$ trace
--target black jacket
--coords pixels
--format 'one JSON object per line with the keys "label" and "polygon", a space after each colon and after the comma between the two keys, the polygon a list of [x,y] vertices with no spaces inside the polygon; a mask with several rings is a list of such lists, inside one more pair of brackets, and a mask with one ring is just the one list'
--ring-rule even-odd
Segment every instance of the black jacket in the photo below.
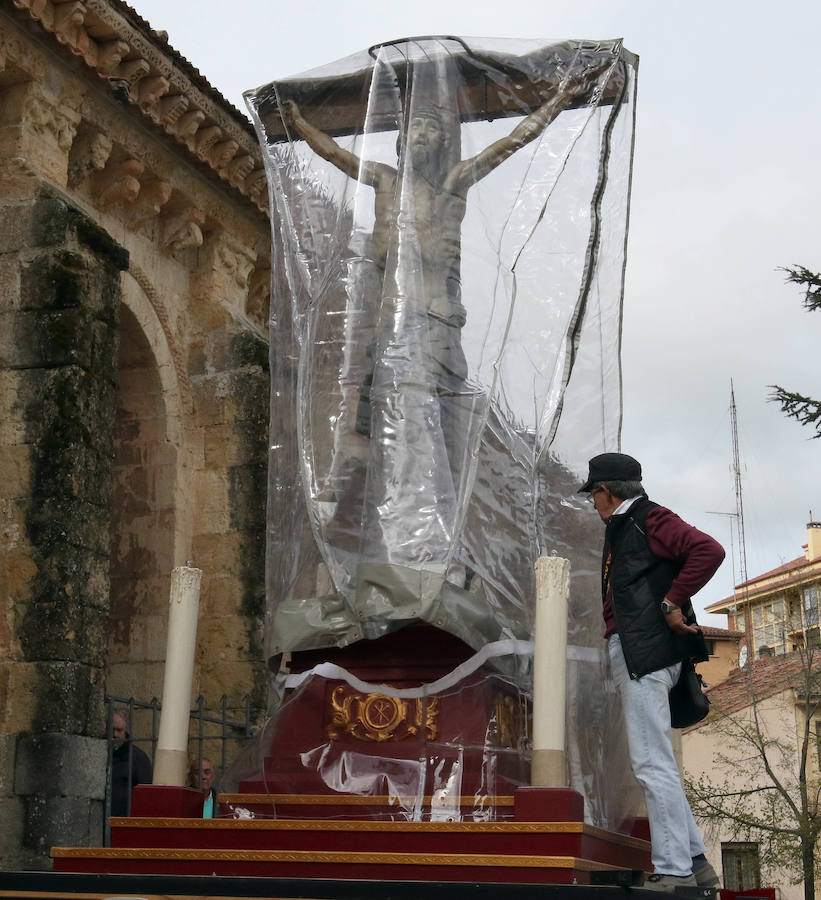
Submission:
{"label": "black jacket", "polygon": [[[661,604],[681,567],[681,563],[657,557],[651,552],[645,532],[645,521],[648,513],[659,505],[644,497],[636,501],[625,513],[611,516],[606,528],[602,572],[603,597],[610,588],[612,608],[630,677],[636,678],[687,659],[697,662],[710,658],[702,635],[677,635],[667,626]],[[692,605],[682,611],[688,624],[696,623]]]}
{"label": "black jacket", "polygon": [[118,746],[112,749],[111,770],[111,816],[127,816],[130,810],[131,794],[134,786],[138,784],[150,784],[152,780],[152,766],[149,759],[142,749],[131,744],[130,740],[126,740]]}

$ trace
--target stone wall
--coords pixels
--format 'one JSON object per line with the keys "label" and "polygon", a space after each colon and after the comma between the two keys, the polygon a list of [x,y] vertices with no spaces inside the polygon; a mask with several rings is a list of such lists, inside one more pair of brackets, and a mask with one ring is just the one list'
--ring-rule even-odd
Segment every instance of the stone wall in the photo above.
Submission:
{"label": "stone wall", "polygon": [[109,612],[109,538],[111,521],[112,447],[121,270],[127,267],[127,254],[86,216],[46,188],[30,200],[5,205],[0,252],[9,283],[17,285],[17,296],[0,313],[0,365],[4,380],[2,421],[4,456],[10,470],[0,484],[5,514],[1,585],[5,603],[4,677],[0,685],[0,715],[7,748],[14,751],[14,766],[7,765],[6,804],[18,806],[17,815],[2,815],[3,820],[22,824],[22,861],[29,866],[41,859],[50,839],[57,836],[83,844],[100,832],[105,764],[103,705]]}
{"label": "stone wall", "polygon": [[251,127],[167,43],[118,0],[81,4],[0,0],[0,823],[0,868],[48,867],[51,844],[100,844],[105,770],[104,697],[108,694],[148,700],[162,692],[170,570],[187,562],[203,570],[194,692],[237,713],[249,693],[258,719],[266,712],[266,669],[262,647],[268,409],[268,312],[270,241],[262,169]]}

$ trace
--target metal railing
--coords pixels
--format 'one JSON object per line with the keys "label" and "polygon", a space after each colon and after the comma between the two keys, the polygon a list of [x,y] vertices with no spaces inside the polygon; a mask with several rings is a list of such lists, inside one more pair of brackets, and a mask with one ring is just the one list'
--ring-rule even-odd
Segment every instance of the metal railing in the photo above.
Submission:
{"label": "metal railing", "polygon": [[[105,699],[107,754],[103,834],[103,846],[110,846],[109,819],[111,815],[129,815],[131,808],[131,791],[137,783],[149,783],[158,737],[161,702],[155,697],[148,701],[109,695]],[[227,697],[223,694],[216,708],[208,706],[205,698],[200,694],[189,714],[189,755],[194,759],[208,758],[217,768],[219,778],[224,773],[229,761],[230,742],[243,743],[252,737],[250,694],[243,697],[239,708],[229,706]],[[126,722],[126,737],[123,742],[114,738],[114,715],[120,715]]]}

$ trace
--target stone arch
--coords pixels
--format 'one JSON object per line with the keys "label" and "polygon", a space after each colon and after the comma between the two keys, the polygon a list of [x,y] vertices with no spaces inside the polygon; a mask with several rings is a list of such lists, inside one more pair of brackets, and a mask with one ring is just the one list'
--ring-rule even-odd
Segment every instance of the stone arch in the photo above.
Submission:
{"label": "stone arch", "polygon": [[180,379],[180,366],[169,336],[164,311],[149,283],[137,272],[123,273],[115,411],[112,526],[110,563],[111,615],[108,654],[108,691],[112,694],[148,699],[161,691],[170,573],[174,566],[184,562],[190,546],[190,514],[185,441],[186,402],[189,398],[187,381]]}

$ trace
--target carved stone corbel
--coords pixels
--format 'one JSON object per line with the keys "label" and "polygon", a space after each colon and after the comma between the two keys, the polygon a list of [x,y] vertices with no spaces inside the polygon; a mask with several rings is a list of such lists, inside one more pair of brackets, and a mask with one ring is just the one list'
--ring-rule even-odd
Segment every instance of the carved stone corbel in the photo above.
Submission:
{"label": "carved stone corbel", "polygon": [[222,129],[215,125],[198,130],[194,143],[194,149],[198,156],[206,162],[211,149],[219,140],[223,134]]}
{"label": "carved stone corbel", "polygon": [[167,96],[160,100],[152,114],[162,124],[168,128],[173,127],[188,108],[190,102],[188,97],[183,94],[175,94],[171,96]]}
{"label": "carved stone corbel", "polygon": [[176,255],[188,249],[200,247],[204,241],[201,227],[205,222],[205,215],[203,211],[195,207],[189,207],[176,215],[170,218],[166,224],[162,244],[172,255]]}
{"label": "carved stone corbel", "polygon": [[246,178],[244,184],[245,189],[250,197],[259,205],[267,205],[267,181],[265,173],[263,169],[254,169]]}
{"label": "carved stone corbel", "polygon": [[43,139],[53,141],[62,152],[69,153],[80,119],[79,113],[68,103],[57,103],[46,95],[39,87],[32,84],[28,90],[22,120],[23,127]]}
{"label": "carved stone corbel", "polygon": [[236,154],[239,148],[238,141],[231,139],[214,144],[209,155],[209,159],[214,168],[219,171],[225,168],[230,162]]}
{"label": "carved stone corbel", "polygon": [[219,269],[221,277],[230,281],[244,293],[248,290],[249,278],[255,262],[256,254],[248,248],[224,234],[221,240],[217,240],[214,257],[215,267]]}
{"label": "carved stone corbel", "polygon": [[190,145],[193,138],[205,118],[205,113],[197,108],[182,115],[178,122],[175,133],[178,138]]}
{"label": "carved stone corbel", "polygon": [[14,0],[14,5],[21,9],[27,9],[31,16],[39,20],[48,29],[53,28],[53,20],[54,14],[53,5],[47,0]]}
{"label": "carved stone corbel", "polygon": [[139,58],[132,60],[122,61],[113,74],[116,78],[127,82],[131,90],[133,96],[134,89],[138,82],[150,72],[150,66],[146,59]]}
{"label": "carved stone corbel", "polygon": [[101,75],[111,75],[118,69],[126,55],[130,52],[130,47],[128,43],[120,39],[116,39],[97,45],[97,68]]}
{"label": "carved stone corbel", "polygon": [[271,280],[271,270],[268,265],[256,267],[250,275],[248,285],[248,292],[246,304],[246,314],[254,323],[263,328],[267,328],[270,314]]}
{"label": "carved stone corbel", "polygon": [[167,94],[170,87],[169,80],[162,76],[153,76],[143,78],[135,88],[137,96],[137,102],[143,112],[147,114],[152,114],[152,108],[156,106],[163,96]]}
{"label": "carved stone corbel", "polygon": [[102,211],[106,211],[117,205],[126,205],[134,203],[139,195],[141,188],[139,177],[144,171],[144,164],[137,159],[131,158],[122,162],[107,166],[104,170],[94,176],[92,192],[98,207]]}
{"label": "carved stone corbel", "polygon": [[227,166],[227,174],[231,183],[238,187],[242,185],[244,181],[253,169],[255,165],[255,160],[251,155],[245,154],[233,159]]}
{"label": "carved stone corbel", "polygon": [[58,41],[82,52],[80,45],[89,41],[87,33],[83,27],[87,8],[81,0],[63,0],[63,2],[56,2],[54,8],[54,19],[53,28]]}
{"label": "carved stone corbel", "polygon": [[159,180],[155,180],[142,185],[139,195],[134,204],[134,208],[128,220],[128,228],[134,231],[145,230],[148,225],[160,215],[161,209],[168,201],[172,194],[172,187],[170,183]]}
{"label": "carved stone corbel", "polygon": [[88,131],[78,137],[72,145],[69,158],[68,173],[68,185],[73,188],[92,173],[101,171],[105,168],[111,153],[113,143],[110,137],[101,131]]}

